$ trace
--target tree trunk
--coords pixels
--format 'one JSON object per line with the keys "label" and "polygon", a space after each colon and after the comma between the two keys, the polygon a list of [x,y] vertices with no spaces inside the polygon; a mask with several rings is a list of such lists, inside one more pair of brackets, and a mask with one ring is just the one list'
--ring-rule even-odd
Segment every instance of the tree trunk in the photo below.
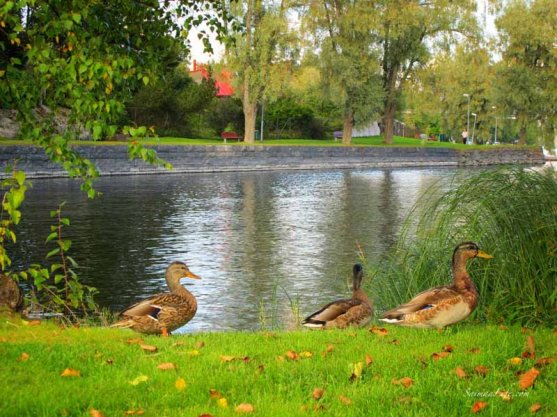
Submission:
{"label": "tree trunk", "polygon": [[526,143],[527,130],[525,125],[521,125],[519,130],[518,137],[518,144],[521,145],[525,145]]}
{"label": "tree trunk", "polygon": [[244,83],[243,105],[243,109],[245,121],[244,126],[244,142],[247,143],[252,144],[256,141],[254,135],[256,126],[257,102],[253,100],[248,89],[247,82]]}
{"label": "tree trunk", "polygon": [[390,145],[393,143],[394,127],[394,119],[395,115],[396,107],[394,100],[388,100],[386,104],[383,118],[384,134],[384,143]]}
{"label": "tree trunk", "polygon": [[345,114],[343,122],[343,132],[342,143],[345,145],[350,145],[351,143],[352,138],[353,122],[353,116],[352,111],[348,111]]}

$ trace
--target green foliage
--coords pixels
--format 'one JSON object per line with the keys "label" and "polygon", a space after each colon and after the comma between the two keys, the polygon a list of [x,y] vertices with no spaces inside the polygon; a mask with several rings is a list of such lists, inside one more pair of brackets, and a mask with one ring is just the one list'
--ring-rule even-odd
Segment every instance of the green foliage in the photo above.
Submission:
{"label": "green foliage", "polygon": [[491,261],[475,260],[468,263],[468,268],[480,294],[480,302],[474,314],[475,318],[489,321],[554,326],[557,313],[557,181],[554,171],[540,172],[518,168],[506,168],[481,173],[465,179],[452,191],[445,192],[440,198],[432,200],[427,192],[409,214],[397,244],[386,264],[381,267],[375,280],[381,306],[385,308],[404,302],[419,292],[437,285],[450,283],[450,265],[452,251],[459,242],[473,240],[484,250],[495,257]]}
{"label": "green foliage", "polygon": [[504,114],[512,114],[516,116],[520,125],[520,142],[525,143],[528,126],[537,122],[539,129],[538,133],[548,145],[555,136],[555,126],[557,122],[557,54],[555,46],[555,40],[557,36],[557,3],[552,0],[537,0],[530,2],[521,0],[511,2],[505,12],[496,22],[501,34],[501,48],[503,52],[503,60],[497,67],[497,74],[495,86],[495,94],[498,106]]}
{"label": "green foliage", "polygon": [[34,264],[27,271],[23,271],[16,274],[19,278],[28,281],[31,287],[31,292],[27,296],[34,310],[52,313],[61,313],[72,321],[77,321],[83,317],[87,317],[90,312],[98,310],[93,297],[98,291],[93,287],[81,283],[76,271],[78,264],[68,253],[72,245],[72,241],[63,237],[63,229],[70,226],[70,219],[61,215],[64,202],[55,210],[50,212],[51,218],[55,219],[56,223],[50,227],[50,232],[45,241],[51,247],[45,257],[50,262],[49,266]]}
{"label": "green foliage", "polygon": [[169,74],[141,88],[134,96],[127,108],[128,115],[135,125],[143,125],[154,126],[159,134],[167,136],[192,136],[194,132],[193,119],[195,115],[202,114],[211,104],[215,98],[216,90],[212,79],[207,80],[203,79],[200,84],[195,83],[182,67],[175,69]]}
{"label": "green foliage", "polygon": [[[12,173],[12,177],[3,180],[0,189],[8,189],[3,195],[0,210],[0,272],[5,271],[11,264],[11,259],[8,254],[6,248],[7,243],[15,244],[17,239],[14,228],[21,221],[21,214],[20,207],[24,200],[26,191],[29,185],[26,179],[25,173],[14,169]],[[10,171],[9,166],[5,172]]]}

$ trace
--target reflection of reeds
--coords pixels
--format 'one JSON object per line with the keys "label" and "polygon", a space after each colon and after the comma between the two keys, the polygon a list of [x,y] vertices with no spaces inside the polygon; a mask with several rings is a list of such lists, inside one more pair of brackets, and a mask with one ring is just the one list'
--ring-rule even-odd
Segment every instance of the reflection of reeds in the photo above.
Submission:
{"label": "reflection of reeds", "polygon": [[420,199],[406,220],[397,244],[375,278],[374,291],[381,307],[385,309],[403,302],[422,290],[449,282],[452,249],[461,241],[476,241],[481,248],[496,257],[490,261],[476,260],[469,262],[468,269],[480,293],[480,301],[473,318],[494,321],[504,321],[551,326],[556,324],[557,278],[557,179],[553,171],[537,172],[516,167],[511,167],[479,173],[465,180],[457,187],[432,200],[425,196]]}
{"label": "reflection of reeds", "polygon": [[[300,328],[302,319],[300,309],[300,302],[298,297],[294,298],[291,297],[283,286],[275,283],[273,287],[273,291],[270,299],[266,303],[263,299],[259,301],[258,312],[258,320],[260,329],[265,330],[272,330],[283,329],[292,330]],[[279,288],[284,292],[285,296],[288,301],[288,305],[286,311],[282,311],[280,306],[281,302],[278,292]]]}

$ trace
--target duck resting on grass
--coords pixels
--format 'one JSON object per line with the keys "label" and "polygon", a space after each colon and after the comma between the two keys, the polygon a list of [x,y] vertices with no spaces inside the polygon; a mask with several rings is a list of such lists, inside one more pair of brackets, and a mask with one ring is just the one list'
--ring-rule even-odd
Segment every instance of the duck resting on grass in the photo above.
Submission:
{"label": "duck resting on grass", "polygon": [[166,270],[165,277],[170,292],[155,295],[133,305],[120,313],[122,319],[110,327],[130,328],[138,332],[148,334],[161,334],[166,337],[170,332],[183,326],[193,318],[197,309],[196,298],[180,284],[180,280],[184,278],[200,279],[200,277],[191,272],[185,263],[177,261],[170,264]]}
{"label": "duck resting on grass", "polygon": [[21,308],[23,301],[22,292],[17,282],[8,276],[0,273],[0,307],[7,307],[13,311],[17,311]]}
{"label": "duck resting on grass", "polygon": [[478,292],[466,269],[467,260],[478,257],[488,259],[493,257],[480,250],[476,243],[470,242],[463,242],[456,247],[453,254],[452,263],[453,284],[449,286],[441,286],[422,292],[406,303],[384,313],[380,320],[387,323],[418,328],[441,328],[458,322],[467,318],[477,306]]}
{"label": "duck resting on grass", "polygon": [[304,319],[301,325],[311,328],[345,328],[349,326],[355,326],[360,327],[365,325],[373,318],[373,312],[372,303],[364,291],[361,287],[361,283],[363,278],[363,268],[359,263],[353,266],[353,289],[352,298],[334,301],[328,304],[320,310]]}

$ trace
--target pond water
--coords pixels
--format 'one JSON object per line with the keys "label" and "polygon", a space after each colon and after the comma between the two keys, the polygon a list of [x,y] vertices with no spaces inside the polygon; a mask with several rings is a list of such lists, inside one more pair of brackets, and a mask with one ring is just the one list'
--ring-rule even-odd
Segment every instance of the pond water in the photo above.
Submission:
{"label": "pond water", "polygon": [[185,285],[198,299],[198,315],[179,332],[202,331],[249,330],[279,322],[286,327],[292,320],[292,304],[299,306],[302,317],[336,298],[348,296],[352,264],[358,261],[358,246],[372,262],[379,260],[394,242],[403,220],[421,193],[426,192],[435,182],[446,188],[460,171],[445,168],[441,169],[383,169],[315,171],[290,171],[106,177],[98,180],[95,187],[104,194],[99,199],[89,200],[79,189],[79,184],[69,179],[34,180],[23,207],[24,221],[19,228],[13,269],[41,261],[48,250],[44,243],[52,222],[48,213],[65,200],[64,214],[72,220],[66,236],[73,241],[71,253],[78,262],[80,279],[101,291],[96,299],[100,305],[118,311],[143,297],[166,290],[164,270],[171,261],[184,260],[193,272],[203,277],[200,281],[186,280]]}

